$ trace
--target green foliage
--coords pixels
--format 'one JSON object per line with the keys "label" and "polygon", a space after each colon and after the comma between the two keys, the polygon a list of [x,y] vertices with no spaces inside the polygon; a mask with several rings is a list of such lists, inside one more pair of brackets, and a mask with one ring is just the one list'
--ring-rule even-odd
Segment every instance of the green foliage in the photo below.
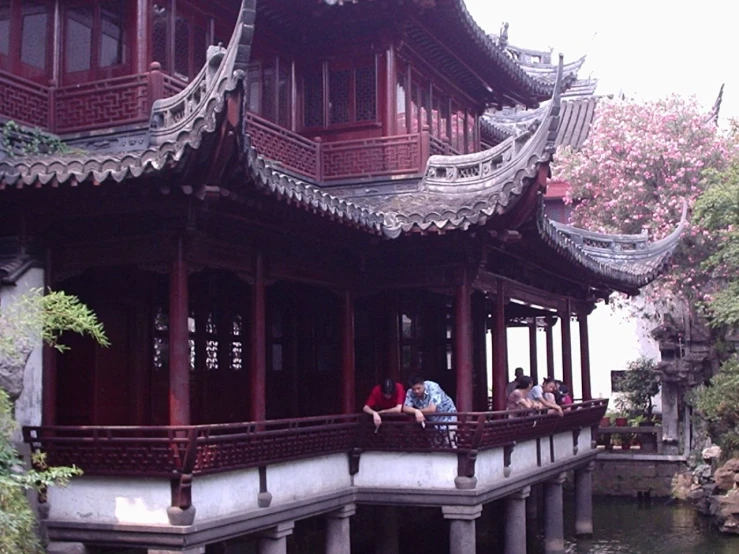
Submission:
{"label": "green foliage", "polygon": [[716,248],[701,267],[709,273],[713,284],[706,299],[706,305],[711,323],[714,327],[718,326],[739,327],[739,227],[739,158],[734,158],[723,171],[709,171],[706,177],[707,189],[698,200],[695,206],[696,221],[715,239]]}
{"label": "green foliage", "polygon": [[35,289],[4,307],[0,307],[0,357],[14,363],[23,363],[28,354],[40,339],[60,351],[64,351],[67,347],[58,342],[60,335],[67,331],[90,336],[101,345],[105,346],[109,344],[102,325],[94,313],[75,296],[59,291],[50,291],[44,295],[40,289]]}
{"label": "green foliage", "polygon": [[638,418],[648,421],[652,419],[653,404],[652,398],[660,392],[660,375],[656,368],[656,362],[648,358],[642,357],[629,363],[621,381],[622,394],[616,401],[617,408],[633,419]]}
{"label": "green foliage", "polygon": [[71,150],[59,137],[45,133],[37,127],[25,131],[19,124],[12,120],[5,123],[0,131],[0,147],[6,152],[9,157],[37,155],[42,154],[62,154],[67,153]]}
{"label": "green foliage", "polygon": [[724,457],[730,457],[739,453],[739,359],[735,356],[724,363],[719,371],[711,380],[710,385],[703,385],[694,392],[695,407],[707,423],[707,429],[710,436],[721,448]]}
{"label": "green foliage", "polygon": [[7,394],[0,388],[0,531],[0,554],[34,554],[43,552],[37,537],[35,517],[26,497],[26,490],[45,491],[48,486],[65,486],[71,477],[82,474],[81,470],[75,467],[47,467],[43,454],[36,454],[33,459],[34,469],[29,470],[23,467],[23,462],[11,442],[11,436],[16,426],[12,416],[12,404]]}

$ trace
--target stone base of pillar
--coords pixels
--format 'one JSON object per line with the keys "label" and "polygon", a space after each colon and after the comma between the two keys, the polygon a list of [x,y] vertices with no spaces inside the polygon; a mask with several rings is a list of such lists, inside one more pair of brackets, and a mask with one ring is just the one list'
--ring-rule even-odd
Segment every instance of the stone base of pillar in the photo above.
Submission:
{"label": "stone base of pillar", "polygon": [[475,520],[482,514],[482,505],[475,506],[443,506],[442,510],[444,518],[450,520],[450,554],[476,554],[476,529]]}
{"label": "stone base of pillar", "polygon": [[594,467],[594,463],[591,463],[584,467],[576,469],[574,473],[575,493],[575,532],[576,536],[585,538],[592,537],[593,531],[592,486],[592,474]]}
{"label": "stone base of pillar", "polygon": [[563,513],[562,486],[566,477],[566,473],[562,473],[544,484],[545,516],[545,521],[544,546],[545,554],[564,554],[564,532]]}
{"label": "stone base of pillar", "polygon": [[530,487],[525,488],[513,494],[506,498],[506,509],[505,546],[504,550],[505,554],[526,554],[527,547],[526,544],[527,535],[526,524],[526,500],[530,495]]}
{"label": "stone base of pillar", "polygon": [[159,549],[148,549],[146,554],[205,554],[205,546],[201,547],[194,547],[188,548],[181,550]]}
{"label": "stone base of pillar", "polygon": [[257,541],[257,550],[258,554],[286,554],[287,550],[287,544],[286,537],[292,533],[294,529],[294,522],[284,522],[273,528],[259,534]]}
{"label": "stone base of pillar", "polygon": [[356,513],[356,505],[350,504],[326,516],[326,543],[325,554],[350,554],[351,550],[350,521],[350,517]]}
{"label": "stone base of pillar", "polygon": [[88,554],[89,551],[83,543],[73,542],[50,542],[46,548],[46,554]]}
{"label": "stone base of pillar", "polygon": [[171,506],[167,508],[167,514],[170,524],[176,526],[188,526],[193,524],[196,514],[196,510],[194,506],[184,509]]}

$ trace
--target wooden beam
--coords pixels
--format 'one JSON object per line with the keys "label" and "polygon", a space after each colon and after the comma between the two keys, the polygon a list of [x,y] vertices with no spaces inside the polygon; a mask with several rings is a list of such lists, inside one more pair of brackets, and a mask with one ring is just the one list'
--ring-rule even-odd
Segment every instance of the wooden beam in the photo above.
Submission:
{"label": "wooden beam", "polygon": [[169,372],[169,425],[190,425],[190,365],[188,320],[189,316],[188,297],[188,272],[184,254],[183,237],[176,237],[170,269],[169,309],[169,349],[170,353]]}
{"label": "wooden beam", "polygon": [[556,320],[553,318],[546,318],[546,324],[545,329],[546,341],[547,363],[547,377],[554,379],[554,359],[553,336],[553,326]]}
{"label": "wooden beam", "polygon": [[530,369],[530,375],[534,383],[538,384],[539,380],[538,371],[538,361],[537,338],[537,327],[535,318],[532,318],[528,325],[529,335],[529,347]]}
{"label": "wooden beam", "polygon": [[487,309],[487,302],[485,296],[479,292],[474,292],[472,298],[473,323],[474,365],[476,379],[475,400],[473,408],[477,411],[488,411],[487,347],[487,320],[488,316]]}
{"label": "wooden beam", "polygon": [[471,297],[472,289],[467,270],[463,269],[460,282],[456,286],[455,294],[454,361],[456,376],[456,406],[459,411],[467,412],[473,410],[473,353],[472,320]]}
{"label": "wooden beam", "polygon": [[[590,369],[589,336],[588,328],[587,315],[580,313],[578,317],[580,340],[581,379],[582,395],[582,400],[592,400]],[[570,391],[572,396],[574,397],[574,391]]]}
{"label": "wooden beam", "polygon": [[266,419],[266,301],[264,261],[263,254],[257,250],[253,258],[254,268],[254,281],[251,298],[251,317],[250,326],[251,348],[249,384],[249,412],[251,421],[262,421]]}
{"label": "wooden beam", "polygon": [[561,331],[562,353],[563,383],[568,387],[572,395],[573,387],[572,360],[571,327],[570,323],[571,311],[569,301],[565,301],[565,305],[560,313],[560,318],[562,327]]}
{"label": "wooden beam", "polygon": [[353,413],[357,411],[355,395],[355,344],[354,321],[354,298],[352,292],[348,289],[344,289],[342,296],[342,314],[341,325],[342,347],[342,368],[341,375],[342,413],[347,414]]}
{"label": "wooden beam", "polygon": [[507,357],[507,333],[505,317],[505,305],[507,301],[507,295],[506,284],[502,281],[498,281],[493,316],[493,358],[492,381],[493,411],[505,410],[506,404],[507,371],[506,363]]}

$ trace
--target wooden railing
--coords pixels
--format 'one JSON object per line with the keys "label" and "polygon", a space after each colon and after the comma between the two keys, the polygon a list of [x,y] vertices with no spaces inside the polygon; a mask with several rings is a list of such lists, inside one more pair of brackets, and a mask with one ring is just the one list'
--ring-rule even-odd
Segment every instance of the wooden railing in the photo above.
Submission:
{"label": "wooden railing", "polygon": [[430,138],[429,133],[329,142],[309,139],[264,119],[252,113],[247,113],[248,133],[257,152],[276,167],[317,182],[373,177],[423,174],[429,154]]}
{"label": "wooden railing", "polygon": [[363,414],[342,415],[217,425],[138,427],[91,426],[87,427],[52,426],[23,428],[24,440],[36,451],[45,452],[50,465],[77,465],[88,475],[111,475],[169,477],[184,474],[207,474],[259,466],[334,453],[372,450],[402,452],[427,452],[450,451],[461,453],[488,449],[571,430],[597,426],[607,407],[606,399],[574,404],[562,417],[537,411],[457,413],[452,421],[428,421],[423,427],[407,416],[386,417],[379,429],[375,430],[371,419]]}
{"label": "wooden railing", "polygon": [[37,127],[52,133],[61,134],[85,131],[114,126],[145,122],[149,119],[151,106],[154,100],[173,95],[186,85],[156,69],[148,72],[99,81],[61,87],[40,85],[20,78],[9,73],[0,71],[0,116],[28,126]]}

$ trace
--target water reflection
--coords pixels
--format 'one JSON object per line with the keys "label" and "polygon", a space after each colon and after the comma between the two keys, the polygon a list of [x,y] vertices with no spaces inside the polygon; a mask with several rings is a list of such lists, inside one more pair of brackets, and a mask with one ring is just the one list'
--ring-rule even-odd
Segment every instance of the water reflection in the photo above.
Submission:
{"label": "water reflection", "polygon": [[[667,503],[662,500],[654,500],[650,505],[639,505],[633,499],[594,499],[594,517],[595,539],[585,540],[567,537],[566,553],[572,554],[739,554],[739,536],[728,536],[711,529],[709,520],[698,515],[687,505]],[[569,520],[566,524],[566,529],[572,529],[574,525]],[[573,511],[569,505],[566,510],[567,515],[571,515]]]}

